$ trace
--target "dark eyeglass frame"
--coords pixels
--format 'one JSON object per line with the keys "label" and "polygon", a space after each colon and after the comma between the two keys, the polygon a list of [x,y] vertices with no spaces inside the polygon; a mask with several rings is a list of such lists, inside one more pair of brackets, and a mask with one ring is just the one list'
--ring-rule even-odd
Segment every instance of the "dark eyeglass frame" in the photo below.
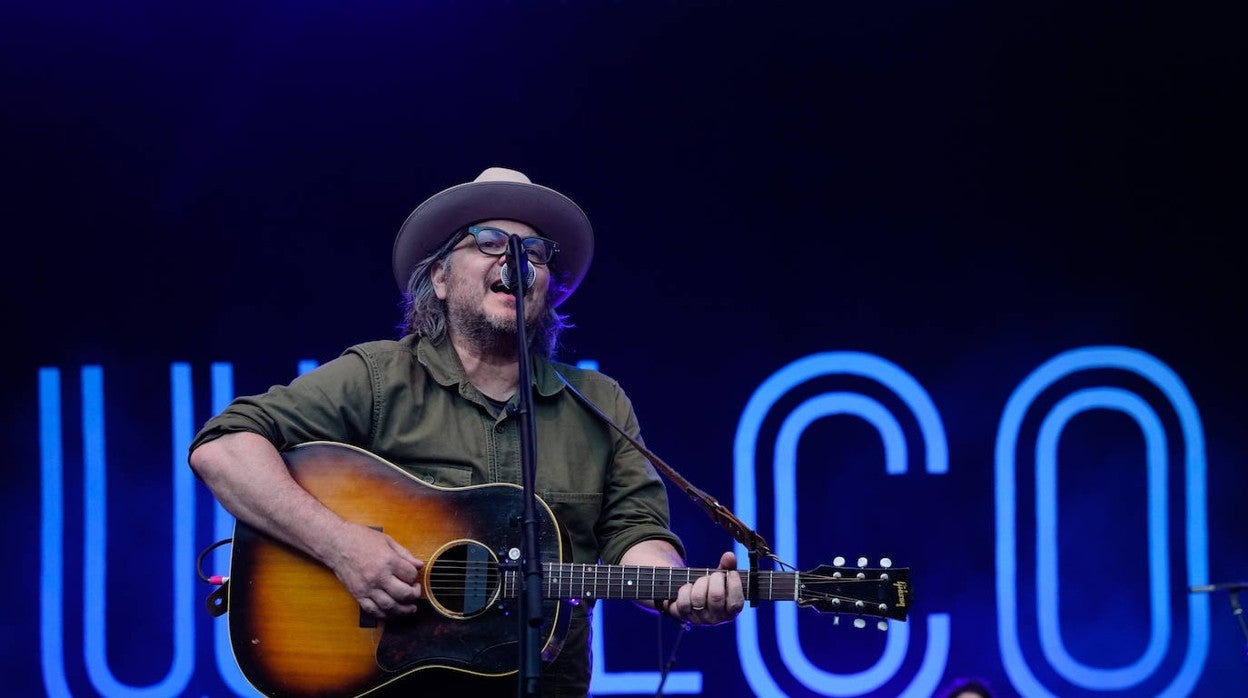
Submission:
{"label": "dark eyeglass frame", "polygon": [[[506,253],[510,234],[506,231],[490,226],[474,226],[466,227],[464,235],[472,235],[476,247],[480,252],[489,256],[501,256]],[[530,263],[544,265],[550,262],[559,250],[558,242],[540,236],[522,237],[522,245]],[[490,234],[484,242],[482,238],[483,233]]]}

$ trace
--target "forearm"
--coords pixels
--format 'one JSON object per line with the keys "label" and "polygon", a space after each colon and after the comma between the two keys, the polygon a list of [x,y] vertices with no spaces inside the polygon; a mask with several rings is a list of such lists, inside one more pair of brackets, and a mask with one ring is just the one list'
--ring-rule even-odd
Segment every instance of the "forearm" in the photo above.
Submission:
{"label": "forearm", "polygon": [[226,510],[240,520],[274,538],[289,544],[323,562],[329,562],[333,542],[346,523],[313,497],[294,480],[280,454],[267,439],[249,432],[234,432],[203,444],[190,453],[190,464]]}
{"label": "forearm", "polygon": [[329,567],[365,611],[379,617],[395,616],[414,612],[421,593],[420,572],[424,564],[385,533],[343,519],[327,508],[295,481],[278,451],[264,437],[248,432],[234,432],[200,445],[190,455],[191,465],[226,509],[239,519],[275,539],[288,543]]}
{"label": "forearm", "polygon": [[[684,567],[685,563],[680,554],[669,542],[662,540],[643,540],[630,547],[621,558],[621,565],[632,565],[650,567]],[[665,604],[661,601],[640,600],[636,602],[645,608],[658,610]]]}
{"label": "forearm", "polygon": [[680,554],[673,545],[663,540],[644,540],[635,544],[625,551],[621,559],[621,565],[630,565],[668,567],[684,567],[685,563]]}

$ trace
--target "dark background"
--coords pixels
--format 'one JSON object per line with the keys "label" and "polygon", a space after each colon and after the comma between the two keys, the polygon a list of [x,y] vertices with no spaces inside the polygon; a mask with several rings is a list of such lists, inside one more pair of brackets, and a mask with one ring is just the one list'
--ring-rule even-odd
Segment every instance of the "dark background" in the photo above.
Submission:
{"label": "dark background", "polygon": [[[825,420],[802,442],[801,568],[864,550],[912,568],[918,592],[905,670],[883,691],[899,692],[919,663],[927,614],[948,613],[954,628],[945,679],[975,674],[1012,693],[998,653],[994,566],[993,449],[1003,406],[1016,386],[1041,363],[1066,350],[1095,345],[1133,346],[1169,365],[1186,385],[1202,415],[1208,465],[1208,581],[1184,575],[1181,438],[1170,444],[1173,645],[1156,677],[1125,693],[1156,694],[1186,652],[1186,584],[1246,579],[1244,431],[1243,281],[1245,14],[1240,3],[662,2],[85,3],[7,1],[0,10],[4,231],[6,519],[17,540],[4,639],[5,678],[20,695],[42,693],[38,632],[39,526],[38,369],[101,365],[106,373],[110,474],[110,658],[119,677],[141,686],[163,677],[169,654],[167,564],[169,505],[168,364],[190,362],[203,395],[210,362],[233,362],[239,394],[288,380],[298,359],[328,360],[356,341],[394,336],[400,313],[388,255],[400,222],[425,197],[494,165],[516,168],[576,199],[596,225],[597,255],[585,283],[564,307],[578,327],[567,334],[562,359],[593,358],[631,394],[652,450],[732,507],[733,441],[742,410],[758,385],[789,362],[820,351],[863,351],[899,364],[928,391],[948,436],[949,474],[925,475],[917,427],[903,420],[911,444],[908,476],[886,478],[875,430],[852,418]],[[1140,656],[1149,634],[1140,434],[1124,416],[1107,414],[1074,422],[1062,450],[1063,637],[1073,656],[1092,666],[1124,666]],[[702,671],[705,693],[746,693],[731,625],[686,636],[676,669]],[[1240,634],[1223,596],[1213,596],[1210,647],[1197,694],[1232,695],[1248,684]],[[804,614],[802,646],[825,671],[855,672],[873,664],[883,640],[851,632]],[[610,670],[655,670],[654,621],[611,606]],[[695,565],[710,565],[732,541],[679,497],[672,508]],[[67,502],[67,568],[82,548],[77,500]],[[203,650],[191,688],[207,696],[223,691]],[[1041,664],[1029,594],[1018,610],[1030,659]],[[77,630],[65,638],[66,670],[85,696]],[[1055,694],[1084,695],[1050,672],[1039,675]],[[760,460],[758,501],[770,502],[768,465]],[[824,387],[870,392],[868,383],[843,380]],[[70,578],[67,624],[81,603]],[[67,443],[67,482],[81,466]],[[1128,380],[1166,417],[1159,396]],[[759,531],[772,535],[765,503]],[[789,680],[793,695],[818,695]]]}

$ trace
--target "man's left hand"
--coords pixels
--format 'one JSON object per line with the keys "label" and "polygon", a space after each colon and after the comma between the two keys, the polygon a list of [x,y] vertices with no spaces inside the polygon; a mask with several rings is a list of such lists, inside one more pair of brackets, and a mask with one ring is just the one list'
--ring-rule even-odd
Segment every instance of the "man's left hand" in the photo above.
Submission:
{"label": "man's left hand", "polygon": [[734,620],[744,607],[744,591],[740,574],[736,571],[737,561],[734,552],[725,552],[720,559],[718,570],[681,587],[677,598],[666,605],[665,612],[679,620],[700,625],[716,625]]}

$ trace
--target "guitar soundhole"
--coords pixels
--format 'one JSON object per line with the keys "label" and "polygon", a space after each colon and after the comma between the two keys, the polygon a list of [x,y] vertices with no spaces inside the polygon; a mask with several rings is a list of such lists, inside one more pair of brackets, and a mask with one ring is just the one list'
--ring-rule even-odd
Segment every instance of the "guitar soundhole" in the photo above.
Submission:
{"label": "guitar soundhole", "polygon": [[500,584],[500,573],[496,558],[490,549],[473,541],[455,541],[445,546],[427,563],[425,589],[428,600],[444,614],[453,617],[470,617],[484,612],[498,599]]}

